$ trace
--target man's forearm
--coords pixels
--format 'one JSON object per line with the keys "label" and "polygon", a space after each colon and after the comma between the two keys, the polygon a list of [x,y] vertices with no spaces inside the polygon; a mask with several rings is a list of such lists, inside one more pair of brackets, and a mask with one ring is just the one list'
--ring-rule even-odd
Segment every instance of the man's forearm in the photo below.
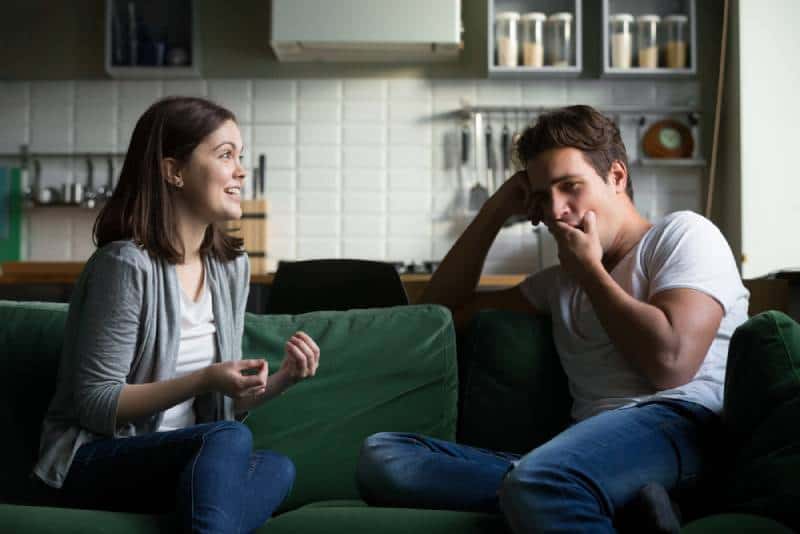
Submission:
{"label": "man's forearm", "polygon": [[507,211],[496,196],[488,200],[478,214],[459,238],[443,260],[432,277],[419,302],[441,304],[453,309],[463,305],[469,298],[477,286],[486,256],[496,236],[507,217]]}
{"label": "man's forearm", "polygon": [[591,302],[597,317],[614,345],[628,361],[641,371],[656,389],[660,390],[675,387],[683,378],[682,374],[676,367],[679,350],[679,340],[666,314],[657,307],[634,298],[623,289],[602,266],[596,266],[581,284]]}

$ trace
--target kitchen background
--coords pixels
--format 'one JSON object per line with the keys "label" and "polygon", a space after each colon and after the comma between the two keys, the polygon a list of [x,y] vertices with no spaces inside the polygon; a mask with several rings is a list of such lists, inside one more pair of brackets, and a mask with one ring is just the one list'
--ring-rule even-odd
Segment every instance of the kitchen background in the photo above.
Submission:
{"label": "kitchen background", "polygon": [[[124,152],[136,119],[155,99],[172,94],[207,96],[234,110],[241,124],[250,176],[261,152],[267,156],[266,191],[269,202],[268,253],[272,269],[278,259],[295,259],[353,257],[408,262],[440,260],[472,216],[465,209],[470,188],[486,176],[481,150],[471,150],[469,163],[460,165],[462,118],[456,113],[466,105],[548,107],[579,103],[610,109],[620,105],[642,108],[684,107],[701,111],[699,154],[705,157],[713,109],[720,16],[718,3],[697,2],[700,53],[696,75],[670,79],[600,79],[600,51],[584,44],[584,73],[576,78],[486,79],[486,1],[463,1],[464,48],[457,62],[423,65],[277,64],[261,36],[257,63],[252,43],[244,46],[244,36],[260,36],[245,8],[264,14],[264,6],[246,1],[233,13],[206,2],[197,2],[198,23],[202,31],[204,79],[107,80],[98,67],[85,64],[99,53],[78,41],[91,40],[96,28],[81,37],[77,16],[94,9],[102,26],[102,2],[78,2],[77,14],[71,11],[57,32],[76,43],[80,62],[58,54],[44,61],[52,70],[26,65],[19,56],[0,84],[0,154],[15,154],[23,143],[33,152],[95,154]],[[703,210],[705,190],[704,166],[640,166],[636,114],[618,116],[631,161],[636,204],[647,217],[655,219],[677,209]],[[91,230],[98,208],[30,207],[23,211],[23,260],[83,261],[92,253]],[[485,270],[490,273],[530,272],[557,261],[550,236],[523,223],[504,228],[491,250]],[[41,158],[41,179],[44,186],[86,181],[89,167],[85,157]],[[584,2],[584,43],[600,39],[595,18],[600,18],[597,2]],[[536,115],[519,113],[492,117],[493,132],[498,135],[505,124],[516,131]],[[106,182],[107,157],[91,156],[94,184]],[[17,157],[0,157],[0,165],[19,164]],[[122,158],[114,158],[117,173]]]}

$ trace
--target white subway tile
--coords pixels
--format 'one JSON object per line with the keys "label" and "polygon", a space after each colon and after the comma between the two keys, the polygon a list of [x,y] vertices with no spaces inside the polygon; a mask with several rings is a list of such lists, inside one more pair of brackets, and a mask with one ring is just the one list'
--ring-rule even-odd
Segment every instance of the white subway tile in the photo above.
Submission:
{"label": "white subway tile", "polygon": [[655,83],[655,100],[657,105],[662,106],[676,106],[699,107],[701,99],[700,82],[690,80],[672,81],[662,81],[660,80]]}
{"label": "white subway tile", "polygon": [[478,105],[519,106],[522,102],[522,94],[520,81],[481,80],[477,82],[477,99]]}
{"label": "white subway tile", "polygon": [[338,100],[328,101],[301,100],[299,104],[299,114],[300,120],[304,122],[333,123],[337,123],[340,121],[341,109],[341,105]]}
{"label": "white subway tile", "polygon": [[305,168],[339,168],[341,159],[341,149],[337,146],[319,146],[302,146],[298,148],[299,158],[299,166]]}
{"label": "white subway tile", "polygon": [[428,213],[431,209],[431,198],[428,193],[410,192],[394,192],[389,197],[389,211],[393,213],[423,212]]}
{"label": "white subway tile", "polygon": [[70,259],[71,249],[71,234],[72,226],[67,221],[66,225],[64,220],[73,208],[50,208],[41,210],[30,210],[27,214],[29,226],[27,259],[31,261],[64,261]]}
{"label": "white subway tile", "polygon": [[329,214],[320,215],[312,214],[297,214],[297,235],[302,238],[309,237],[338,237],[339,233],[340,219],[339,215]]}
{"label": "white subway tile", "polygon": [[429,169],[432,167],[432,149],[428,146],[421,147],[413,146],[391,146],[389,153],[389,160],[388,164],[390,168],[406,168]]}
{"label": "white subway tile", "polygon": [[388,229],[390,238],[399,237],[412,237],[417,238],[426,237],[430,237],[432,233],[432,222],[429,214],[415,214],[411,215],[390,215]]}
{"label": "white subway tile", "polygon": [[295,215],[292,213],[270,212],[268,215],[268,225],[267,227],[268,243],[275,239],[285,239],[295,235]]}
{"label": "white subway tile", "polygon": [[398,126],[390,126],[389,131],[389,140],[391,145],[421,145],[428,146],[432,144],[432,128],[430,124],[409,124]]}
{"label": "white subway tile", "polygon": [[339,80],[305,79],[299,81],[299,97],[301,101],[312,100],[340,100],[342,91],[341,90],[342,82]]}
{"label": "white subway tile", "polygon": [[417,262],[430,260],[432,256],[432,241],[429,239],[415,239],[397,238],[389,241],[388,246],[387,257],[392,261],[413,261]]}
{"label": "white subway tile", "polygon": [[299,124],[299,143],[313,145],[336,145],[340,143],[340,132],[341,128],[338,124],[326,123],[321,124],[305,123]]}
{"label": "white subway tile", "polygon": [[383,240],[369,239],[345,239],[343,243],[342,258],[361,259],[381,261],[385,259],[385,243]]}
{"label": "white subway tile", "polygon": [[295,155],[296,151],[294,147],[287,146],[261,145],[255,144],[250,152],[253,158],[253,162],[257,164],[259,154],[265,154],[267,161],[267,169],[291,169],[295,168]]}
{"label": "white subway tile", "polygon": [[577,79],[568,81],[567,100],[567,105],[588,105],[597,107],[601,107],[611,105],[613,101],[612,87],[614,82],[602,80],[592,80]]}
{"label": "white subway tile", "polygon": [[127,151],[131,136],[136,123],[144,112],[162,95],[162,84],[157,81],[123,81],[118,83],[119,99],[117,146],[121,152]]}
{"label": "white subway tile", "polygon": [[386,210],[386,196],[381,193],[357,192],[346,192],[343,196],[343,212],[349,214],[365,213],[374,214],[383,214]]}
{"label": "white subway tile", "polygon": [[567,84],[565,80],[540,80],[526,80],[522,82],[522,96],[523,104],[527,106],[564,106],[567,101]]}
{"label": "white subway tile", "polygon": [[208,82],[208,93],[211,100],[223,106],[233,112],[239,123],[248,123],[252,121],[252,84],[250,80],[242,79],[227,79],[225,80],[212,80]]}
{"label": "white subway tile", "polygon": [[255,125],[252,127],[253,135],[253,144],[257,146],[269,145],[282,146],[291,146],[295,144],[296,134],[294,125]]}
{"label": "white subway tile", "polygon": [[386,110],[387,104],[383,101],[345,101],[344,104],[343,120],[346,122],[382,122],[386,120]]}
{"label": "white subway tile", "polygon": [[427,169],[399,170],[394,167],[389,170],[389,187],[390,191],[430,191],[432,187],[431,171]]}
{"label": "white subway tile", "polygon": [[386,127],[382,124],[365,124],[347,125],[343,126],[344,144],[349,145],[382,145],[386,143]]}
{"label": "white subway tile", "polygon": [[389,119],[393,124],[402,123],[420,123],[429,124],[432,118],[432,106],[431,101],[427,100],[415,101],[399,101],[393,100],[389,102]]}
{"label": "white subway tile", "polygon": [[[457,98],[436,98],[433,103],[432,113],[435,115],[450,114],[462,110],[465,106],[465,100]],[[474,106],[474,99],[472,103]],[[455,121],[455,114],[453,118]]]}
{"label": "white subway tile", "polygon": [[344,238],[382,237],[386,235],[386,221],[384,215],[360,214],[353,215],[345,214],[342,220],[342,230]]}
{"label": "white subway tile", "polygon": [[116,148],[117,122],[117,94],[115,82],[88,82],[82,81],[77,83],[75,103],[75,150],[81,152],[114,152]]}
{"label": "white subway tile", "polygon": [[275,123],[279,124],[292,123],[296,121],[296,106],[293,100],[256,100],[254,104],[254,122],[259,123]]}
{"label": "white subway tile", "polygon": [[433,195],[432,205],[432,213],[435,219],[448,219],[456,216],[466,209],[466,199],[464,193],[455,189],[442,193],[437,193]]}
{"label": "white subway tile", "polygon": [[476,82],[472,80],[450,79],[437,79],[433,81],[433,96],[435,101],[450,101],[463,102],[472,105],[477,105],[477,97]]}
{"label": "white subway tile", "polygon": [[325,168],[303,168],[298,173],[298,188],[303,191],[339,191],[339,172],[337,169]]}
{"label": "white subway tile", "polygon": [[345,169],[362,168],[382,168],[386,166],[386,157],[385,148],[381,147],[359,147],[345,146],[343,149],[344,158],[343,165]]}
{"label": "white subway tile", "polygon": [[69,222],[72,225],[70,243],[71,248],[69,259],[72,261],[86,261],[95,252],[96,248],[93,242],[92,233],[95,220],[98,214],[98,210],[74,210],[69,217]]}
{"label": "white subway tile", "polygon": [[204,97],[208,96],[208,88],[205,80],[165,80],[163,84],[163,96],[181,96]]}
{"label": "white subway tile", "polygon": [[454,192],[459,189],[464,189],[472,186],[473,182],[470,181],[465,173],[459,174],[459,172],[454,170],[444,171],[438,171],[432,172],[432,191],[439,192]]}
{"label": "white subway tile", "polygon": [[385,169],[348,169],[343,172],[343,186],[345,191],[385,191],[387,182],[387,173]]}
{"label": "white subway tile", "polygon": [[257,105],[260,103],[265,103],[273,101],[288,101],[294,103],[297,89],[297,82],[290,80],[261,80],[253,80],[253,97]]}
{"label": "white subway tile", "polygon": [[0,152],[18,152],[22,144],[29,144],[30,130],[30,123],[29,119],[30,111],[30,84],[26,82],[0,82],[0,117],[6,126],[0,129]]}
{"label": "white subway tile", "polygon": [[652,106],[655,102],[656,91],[654,82],[650,81],[641,81],[619,80],[612,85],[612,102],[616,105],[629,105]]}
{"label": "white subway tile", "polygon": [[316,192],[302,192],[297,194],[297,212],[302,215],[334,214],[340,212],[340,197],[338,193]]}
{"label": "white subway tile", "polygon": [[268,208],[270,213],[276,212],[277,213],[293,213],[295,210],[295,195],[293,192],[277,191],[273,191],[268,194]]}
{"label": "white subway tile", "polygon": [[[276,265],[278,261],[285,260],[293,261],[296,257],[295,245],[296,245],[295,239],[289,238],[285,239],[268,239],[267,248],[267,252],[270,263],[274,262]],[[270,265],[271,270],[275,270],[275,265]]]}
{"label": "white subway tile", "polygon": [[428,100],[432,100],[433,94],[433,85],[431,80],[423,78],[408,78],[406,79],[393,79],[389,80],[389,98],[395,100],[411,100],[415,101]]}
{"label": "white subway tile", "polygon": [[[296,171],[287,169],[269,169],[269,164],[265,174],[265,188],[267,192],[280,191],[293,191],[296,187]],[[255,170],[251,176],[255,179],[256,175]]]}
{"label": "white subway tile", "polygon": [[297,241],[297,260],[322,259],[336,259],[340,257],[339,244],[339,240],[327,238],[302,238]]}
{"label": "white subway tile", "polygon": [[361,79],[348,79],[344,81],[344,100],[356,100],[360,101],[369,100],[385,100],[387,92],[387,80]]}
{"label": "white subway tile", "polygon": [[31,144],[30,149],[35,152],[71,152],[74,147],[73,125],[74,109],[74,82],[68,81],[60,82],[33,82],[31,89]]}

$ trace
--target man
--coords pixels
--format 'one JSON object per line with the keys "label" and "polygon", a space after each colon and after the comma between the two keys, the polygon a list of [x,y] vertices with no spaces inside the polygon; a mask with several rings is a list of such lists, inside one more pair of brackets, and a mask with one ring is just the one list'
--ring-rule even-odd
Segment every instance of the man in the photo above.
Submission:
{"label": "man", "polygon": [[[669,490],[696,477],[707,456],[707,431],[721,410],[728,342],[735,328],[746,319],[749,294],[742,284],[729,246],[714,224],[693,212],[677,212],[652,225],[635,209],[625,147],[615,124],[589,106],[573,106],[544,115],[523,134],[515,150],[527,169],[512,176],[489,200],[443,260],[422,300],[448,306],[452,311],[458,328],[466,324],[477,310],[491,308],[551,314],[555,344],[569,381],[575,423],[550,441],[523,456],[483,450],[416,435],[383,432],[365,440],[356,474],[363,497],[372,504],[487,511],[501,510],[513,532],[614,532],[615,511],[639,497],[649,482]],[[556,240],[560,264],[533,274],[517,287],[495,292],[475,291],[487,252],[504,221],[516,214],[526,214],[534,225],[543,222]]]}

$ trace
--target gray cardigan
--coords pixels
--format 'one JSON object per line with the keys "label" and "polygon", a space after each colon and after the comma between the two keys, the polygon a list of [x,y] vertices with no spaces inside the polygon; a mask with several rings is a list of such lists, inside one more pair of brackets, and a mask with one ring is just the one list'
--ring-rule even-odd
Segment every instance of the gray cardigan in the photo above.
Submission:
{"label": "gray cardigan", "polygon": [[[116,424],[118,396],[126,383],[147,383],[171,378],[174,374],[180,339],[180,288],[175,267],[162,259],[154,258],[131,241],[117,241],[102,247],[89,259],[75,286],[68,313],[55,393],[43,422],[38,461],[32,472],[48,485],[61,488],[77,450],[84,444],[100,437],[125,437],[156,431],[162,418],[162,413],[126,424]],[[212,257],[205,258],[207,282],[212,296],[218,357],[222,361],[241,359],[241,345],[250,274],[248,256],[243,255],[230,262],[223,262]],[[233,400],[218,393],[211,393],[196,398],[195,409],[198,423],[233,418]]]}

